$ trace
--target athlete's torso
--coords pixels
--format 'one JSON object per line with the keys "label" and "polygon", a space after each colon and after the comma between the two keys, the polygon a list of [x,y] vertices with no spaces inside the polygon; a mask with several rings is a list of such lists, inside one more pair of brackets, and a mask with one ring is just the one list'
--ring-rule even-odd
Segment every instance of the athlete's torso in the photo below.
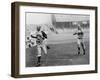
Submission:
{"label": "athlete's torso", "polygon": [[77,34],[77,38],[80,39],[84,38],[83,37],[83,32],[80,30],[78,30]]}
{"label": "athlete's torso", "polygon": [[36,41],[36,42],[38,45],[42,45],[43,43],[43,37],[41,32],[39,31],[40,32],[36,32],[36,38],[37,36]]}

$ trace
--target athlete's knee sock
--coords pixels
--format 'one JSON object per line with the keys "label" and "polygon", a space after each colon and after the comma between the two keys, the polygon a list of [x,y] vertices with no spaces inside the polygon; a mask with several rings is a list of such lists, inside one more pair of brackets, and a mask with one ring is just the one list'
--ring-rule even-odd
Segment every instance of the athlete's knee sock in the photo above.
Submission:
{"label": "athlete's knee sock", "polygon": [[46,48],[47,46],[47,49],[51,49],[50,48],[47,44]]}
{"label": "athlete's knee sock", "polygon": [[84,55],[85,53],[85,49],[83,43],[81,43],[83,51]]}
{"label": "athlete's knee sock", "polygon": [[78,54],[80,54],[80,47],[78,45]]}
{"label": "athlete's knee sock", "polygon": [[40,63],[41,59],[41,55],[40,57],[39,55],[38,60],[37,62]]}

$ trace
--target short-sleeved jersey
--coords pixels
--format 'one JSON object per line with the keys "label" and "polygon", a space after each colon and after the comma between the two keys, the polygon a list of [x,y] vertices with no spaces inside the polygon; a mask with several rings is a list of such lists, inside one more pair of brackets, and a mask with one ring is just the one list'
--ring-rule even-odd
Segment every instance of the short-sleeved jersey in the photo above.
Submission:
{"label": "short-sleeved jersey", "polygon": [[78,39],[82,39],[83,37],[83,32],[80,30],[78,30],[77,33],[77,37]]}
{"label": "short-sleeved jersey", "polygon": [[41,32],[36,32],[36,42],[38,45],[42,45],[43,41],[43,37]]}

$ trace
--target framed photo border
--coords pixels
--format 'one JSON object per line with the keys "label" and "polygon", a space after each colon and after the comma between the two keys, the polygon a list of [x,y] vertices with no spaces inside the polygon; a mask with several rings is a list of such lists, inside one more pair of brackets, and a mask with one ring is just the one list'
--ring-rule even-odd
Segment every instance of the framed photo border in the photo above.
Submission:
{"label": "framed photo border", "polygon": [[[35,77],[51,76],[65,75],[80,74],[97,73],[98,71],[98,64],[97,66],[98,60],[97,62],[98,58],[98,53],[97,55],[98,51],[97,53],[98,49],[97,45],[98,43],[98,31],[97,33],[98,28],[97,26],[98,22],[97,20],[98,10],[96,6],[89,6],[73,5],[69,5],[59,4],[55,4],[39,3],[23,2],[14,2],[12,3],[11,4],[11,76],[16,78]],[[20,14],[19,13],[19,7],[21,6],[34,6],[45,7],[49,7],[62,8],[66,8],[81,9],[86,9],[95,10],[95,70],[83,71],[63,72],[55,73],[57,72],[53,73],[49,73],[35,74],[27,74],[23,75],[25,74],[21,75],[19,74],[20,70],[19,63],[20,59],[19,61],[19,41],[20,43],[19,39],[20,41],[19,36],[20,35],[19,28],[20,30],[19,25],[20,23],[19,18]]]}

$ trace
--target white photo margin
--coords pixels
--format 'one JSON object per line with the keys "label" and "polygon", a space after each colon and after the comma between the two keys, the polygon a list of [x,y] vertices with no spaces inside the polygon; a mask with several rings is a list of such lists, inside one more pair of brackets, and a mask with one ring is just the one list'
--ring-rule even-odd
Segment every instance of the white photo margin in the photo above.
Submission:
{"label": "white photo margin", "polygon": [[[48,73],[63,72],[69,72],[80,71],[84,71],[95,70],[95,10],[83,9],[63,8],[48,7],[44,7],[30,6],[20,6],[19,9],[20,14],[19,18],[20,24],[19,23],[20,27],[19,25],[20,34],[19,39],[20,39],[19,48],[20,49],[19,52],[19,60],[20,58],[19,65],[20,65],[19,68],[20,69],[19,72],[20,76],[22,74],[37,74]],[[55,13],[70,14],[83,14],[90,15],[90,64],[82,65],[74,65],[62,66],[58,66],[42,67],[25,67],[25,12],[38,12],[51,13]]]}

